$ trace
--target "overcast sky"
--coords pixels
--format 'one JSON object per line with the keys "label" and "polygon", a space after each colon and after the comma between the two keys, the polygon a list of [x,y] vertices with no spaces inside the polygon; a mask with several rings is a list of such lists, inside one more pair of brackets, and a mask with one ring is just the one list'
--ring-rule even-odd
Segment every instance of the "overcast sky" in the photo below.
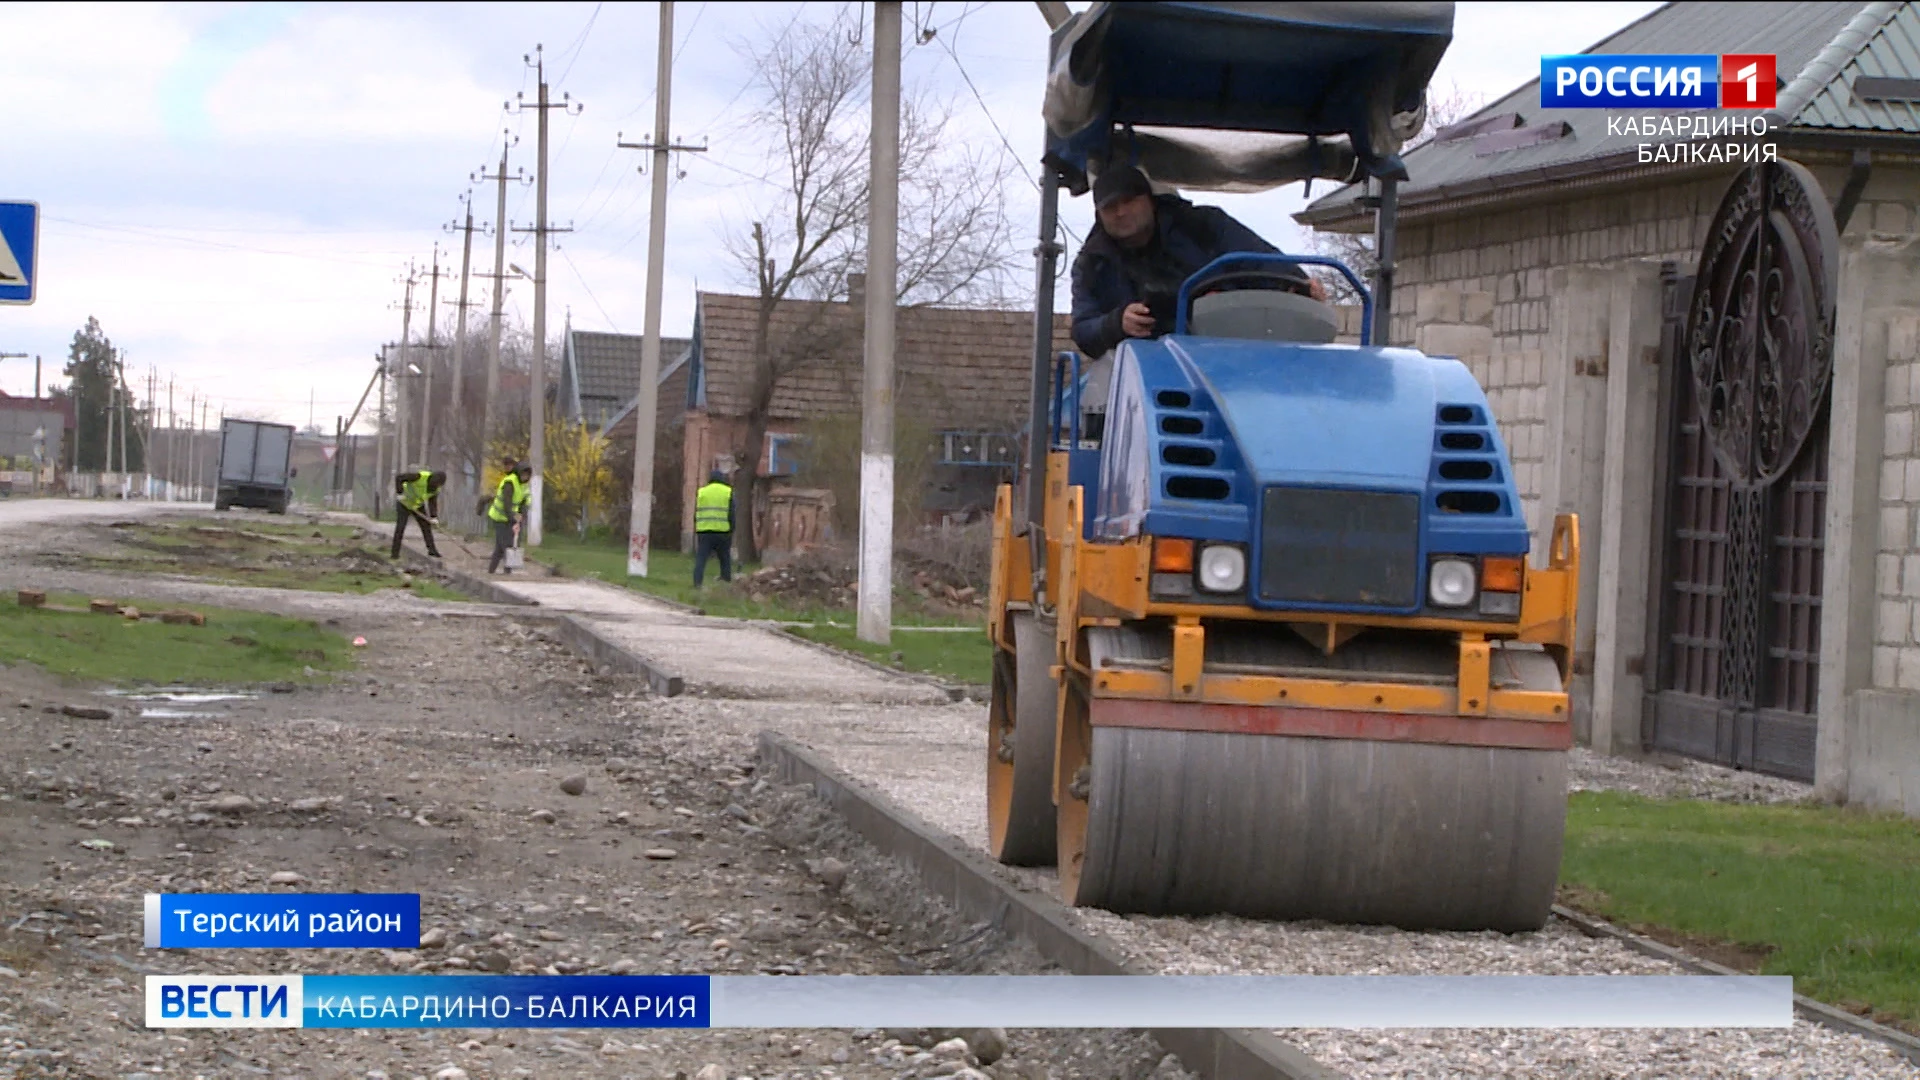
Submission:
{"label": "overcast sky", "polygon": [[[181,409],[191,387],[234,410],[304,425],[312,414],[327,431],[360,397],[380,343],[399,338],[401,283],[410,259],[424,270],[437,243],[455,278],[442,284],[442,302],[456,291],[460,239],[441,230],[461,212],[458,196],[473,189],[477,224],[491,224],[495,190],[470,186],[469,174],[498,164],[505,128],[520,134],[511,165],[533,171],[534,116],[505,113],[502,104],[536,85],[521,57],[543,43],[554,94],[569,93],[585,111],[553,120],[550,213],[556,225],[573,225],[549,260],[549,325],[639,333],[643,322],[648,181],[635,170],[644,155],[614,147],[650,132],[658,10],[656,4],[14,4],[0,5],[0,41],[7,42],[6,113],[0,124],[0,198],[38,200],[44,216],[37,304],[0,308],[0,353],[41,353],[55,382],[74,332],[90,314],[128,355],[129,378],[173,377]],[[730,211],[736,219],[764,165],[741,136],[747,76],[731,43],[782,29],[795,17],[828,19],[839,4],[677,3],[673,134],[713,149],[684,159],[670,194],[664,332],[689,332],[694,289],[741,290],[717,243]],[[1005,136],[1027,161],[1037,158],[1046,27],[1033,4],[907,4],[907,22],[938,29],[932,44],[906,48],[904,77],[954,97],[968,138],[993,146]],[[1459,3],[1455,39],[1434,85],[1490,100],[1537,75],[1539,55],[1580,51],[1658,3]],[[1213,199],[1285,248],[1299,241],[1289,215],[1304,204],[1298,186],[1264,196]],[[1021,253],[1030,248],[1037,196],[1023,177],[1007,194]],[[0,391],[31,393],[33,361],[0,360]],[[532,224],[531,186],[509,193],[510,223]],[[521,283],[507,297],[514,318],[531,321],[532,288]],[[1084,198],[1065,207],[1068,226],[1083,237],[1089,216]],[[532,269],[528,238],[514,235],[507,260]],[[491,269],[492,241],[475,235],[475,271]]]}

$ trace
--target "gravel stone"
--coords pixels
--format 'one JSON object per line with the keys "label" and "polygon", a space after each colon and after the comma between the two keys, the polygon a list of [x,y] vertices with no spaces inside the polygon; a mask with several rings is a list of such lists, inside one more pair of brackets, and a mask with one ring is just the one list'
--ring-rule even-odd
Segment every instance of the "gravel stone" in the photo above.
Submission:
{"label": "gravel stone", "polygon": [[845,884],[849,871],[847,864],[837,859],[829,857],[812,864],[809,869],[829,890],[837,891]]}
{"label": "gravel stone", "polygon": [[583,774],[575,774],[567,777],[560,782],[559,787],[562,792],[570,796],[581,796],[587,789],[587,777]]}
{"label": "gravel stone", "polygon": [[1001,1028],[982,1028],[970,1032],[965,1036],[968,1048],[974,1057],[983,1065],[992,1065],[1005,1056],[1008,1048],[1007,1033]]}
{"label": "gravel stone", "polygon": [[1724,767],[1672,755],[1659,755],[1641,759],[1607,757],[1578,746],[1570,754],[1570,788],[1575,791],[1618,791],[1659,799],[1679,798],[1744,803],[1793,803],[1813,799],[1812,785]]}

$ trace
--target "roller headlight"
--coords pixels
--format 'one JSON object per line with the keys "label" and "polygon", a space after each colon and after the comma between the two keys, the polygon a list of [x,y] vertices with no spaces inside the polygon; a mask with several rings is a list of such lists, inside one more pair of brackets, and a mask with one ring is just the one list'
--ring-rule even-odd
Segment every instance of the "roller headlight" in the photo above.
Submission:
{"label": "roller headlight", "polygon": [[1244,587],[1246,578],[1246,560],[1244,552],[1239,547],[1228,545],[1211,545],[1202,549],[1198,563],[1197,574],[1200,587],[1208,592],[1229,593],[1240,591]]}
{"label": "roller headlight", "polygon": [[1472,563],[1457,559],[1438,559],[1431,564],[1429,572],[1429,599],[1434,606],[1455,608],[1467,606],[1474,598],[1476,591],[1476,573]]}

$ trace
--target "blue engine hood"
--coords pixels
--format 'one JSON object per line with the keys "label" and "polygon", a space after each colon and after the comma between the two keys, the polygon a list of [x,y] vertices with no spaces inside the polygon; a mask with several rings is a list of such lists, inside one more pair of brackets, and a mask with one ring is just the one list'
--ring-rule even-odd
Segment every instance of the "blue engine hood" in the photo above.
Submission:
{"label": "blue engine hood", "polygon": [[1409,350],[1296,345],[1188,337],[1163,340],[1210,396],[1230,429],[1245,466],[1260,487],[1275,484],[1417,490],[1425,488],[1433,454],[1437,391],[1433,361]]}

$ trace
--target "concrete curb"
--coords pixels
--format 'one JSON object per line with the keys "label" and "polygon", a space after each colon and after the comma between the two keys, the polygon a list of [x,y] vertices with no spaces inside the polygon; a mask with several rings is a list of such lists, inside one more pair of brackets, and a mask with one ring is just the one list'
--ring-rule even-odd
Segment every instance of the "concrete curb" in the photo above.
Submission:
{"label": "concrete curb", "polygon": [[563,614],[555,618],[555,627],[561,640],[576,651],[586,655],[596,663],[618,672],[646,676],[653,694],[663,697],[679,696],[685,692],[684,677],[602,637],[589,623],[575,615]]}
{"label": "concrete curb", "polygon": [[421,567],[431,572],[442,574],[459,590],[491,603],[521,607],[539,607],[538,602],[508,592],[489,580],[465,572],[441,565],[408,547],[403,549],[403,560],[410,565]]}
{"label": "concrete curb", "polygon": [[[1050,897],[1023,891],[1002,880],[986,857],[925,823],[878,792],[838,771],[811,751],[772,731],[758,737],[760,755],[782,782],[807,785],[861,836],[886,855],[907,864],[931,893],[954,906],[967,918],[983,921],[1034,946],[1044,958],[1078,975],[1144,974],[1107,945],[1069,924],[1065,907]],[[1150,1034],[1204,1080],[1336,1080],[1340,1075],[1266,1031],[1222,1029],[1156,1029]]]}
{"label": "concrete curb", "polygon": [[[1589,936],[1615,940],[1640,953],[1670,962],[1697,974],[1736,976],[1744,973],[1714,962],[1693,956],[1671,946],[1561,905],[1552,906],[1552,913]],[[1794,1002],[1796,1015],[1812,1023],[1879,1041],[1920,1065],[1920,1038],[1795,993]]]}
{"label": "concrete curb", "polygon": [[[654,695],[665,697],[678,696],[686,691],[683,677],[607,639],[578,616],[556,612],[541,612],[544,618],[550,619],[561,641],[573,650],[586,656],[597,664],[617,672],[645,676]],[[402,548],[406,561],[444,574],[459,590],[502,605],[539,608],[538,602],[511,593],[495,583],[461,571],[439,565],[411,548]]]}
{"label": "concrete curb", "polygon": [[864,655],[810,639],[782,626],[768,625],[761,627],[796,643],[839,658],[846,659],[878,672],[937,688],[946,693],[951,701],[956,702],[971,699],[985,703],[990,687],[969,684],[951,683],[925,673],[907,671],[882,664]]}

